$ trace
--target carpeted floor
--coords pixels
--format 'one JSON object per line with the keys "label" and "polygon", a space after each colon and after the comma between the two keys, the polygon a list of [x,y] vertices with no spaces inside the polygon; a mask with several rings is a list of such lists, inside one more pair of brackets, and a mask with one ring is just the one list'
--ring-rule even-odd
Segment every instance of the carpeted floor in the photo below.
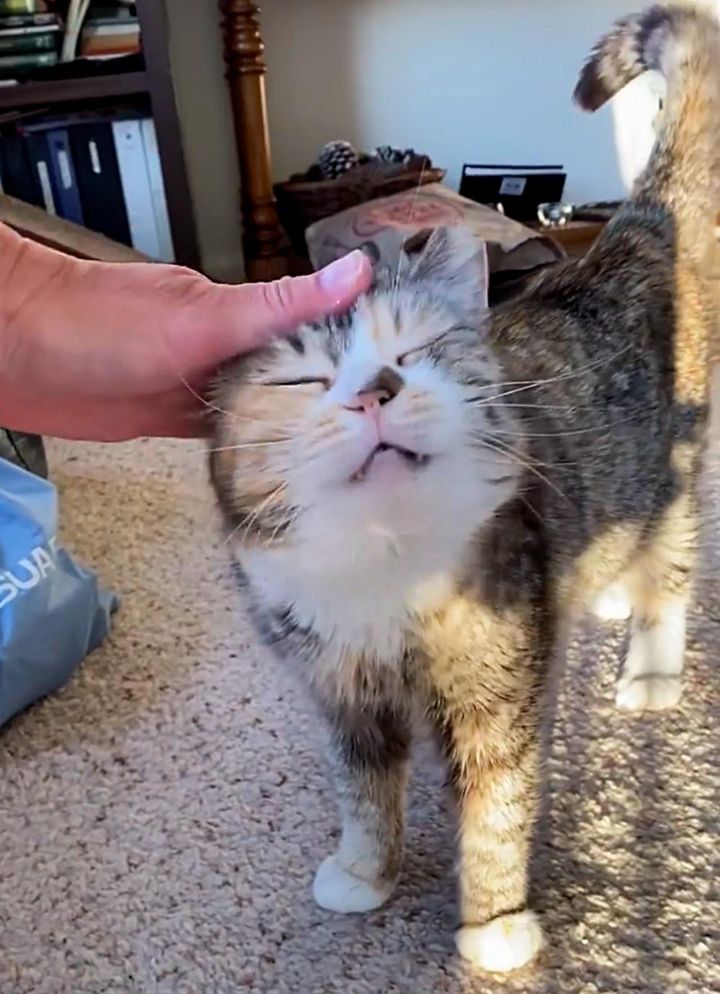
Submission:
{"label": "carpeted floor", "polygon": [[714,501],[691,636],[684,704],[666,716],[628,717],[612,708],[613,682],[623,632],[591,621],[574,645],[551,765],[553,808],[535,867],[537,900],[551,941],[539,965],[503,983],[469,975],[453,954],[452,820],[440,789],[443,774],[424,745],[419,751],[412,795],[406,874],[392,905],[364,918],[337,918],[314,908],[309,888],[315,866],[333,844],[337,818],[321,755],[322,735],[310,706],[273,662],[255,646],[232,587],[205,482],[204,458],[199,444],[146,442],[120,447],[54,445],[50,455],[61,490],[65,541],[124,596],[111,643],[88,660],[66,691],[29,711],[0,734],[0,994],[236,994],[241,991],[308,994],[490,994],[502,990],[527,994],[658,994],[720,991],[720,677],[715,662],[720,644],[720,547],[714,536],[720,501]]}

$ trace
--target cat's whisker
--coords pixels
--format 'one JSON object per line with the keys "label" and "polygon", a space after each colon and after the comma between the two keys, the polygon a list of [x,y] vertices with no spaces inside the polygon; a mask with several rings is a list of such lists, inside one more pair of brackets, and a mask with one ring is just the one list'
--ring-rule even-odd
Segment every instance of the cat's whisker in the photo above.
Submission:
{"label": "cat's whisker", "polygon": [[[534,465],[542,467],[555,472],[559,472],[566,471],[577,464],[572,461],[564,461],[560,464],[551,463],[541,460],[527,452],[515,449],[507,442],[497,438],[498,445],[502,445],[508,453],[516,454],[529,461]],[[485,432],[479,431],[474,431],[469,434],[469,438],[475,442],[485,443],[490,438],[494,438],[495,429],[492,436]]]}
{"label": "cat's whisker", "polygon": [[501,435],[509,437],[524,438],[557,438],[581,435],[584,434],[595,434],[605,430],[621,427],[631,422],[637,422],[638,418],[629,418],[622,421],[598,425],[585,428],[571,429],[553,432],[534,432],[518,431],[516,432],[493,428],[493,436]]}
{"label": "cat's whisker", "polygon": [[244,530],[240,538],[241,543],[245,541],[250,530],[258,517],[265,509],[281,492],[287,488],[287,483],[283,482],[265,497],[259,504],[254,507],[252,512],[246,520],[240,522],[232,530],[226,538],[223,545],[227,546],[243,528]]}
{"label": "cat's whisker", "polygon": [[216,447],[196,451],[202,451],[206,453],[213,453],[271,447],[288,445],[293,440],[290,438],[281,438],[272,440],[264,441],[259,440],[250,442]]}
{"label": "cat's whisker", "polygon": [[203,446],[199,448],[186,448],[184,453],[190,455],[207,456],[213,453],[259,448],[271,447],[290,444],[292,438],[282,439],[267,441],[259,441],[222,446],[214,446],[210,448]]}
{"label": "cat's whisker", "polygon": [[274,423],[266,419],[260,419],[247,417],[220,407],[207,400],[189,383],[184,375],[178,372],[178,378],[191,395],[208,410],[221,414],[234,420],[250,424],[254,424],[261,425]]}
{"label": "cat's whisker", "polygon": [[193,387],[182,373],[178,371],[178,378],[191,395],[207,409],[231,417],[235,416],[231,412],[221,408],[209,401],[205,398]]}
{"label": "cat's whisker", "polygon": [[545,519],[541,513],[523,496],[522,492],[518,491],[517,494],[518,497],[521,501],[541,524],[545,525],[546,523]]}
{"label": "cat's whisker", "polygon": [[522,409],[554,410],[571,413],[589,409],[572,405],[549,405],[538,403],[520,403],[511,402],[502,404],[503,408]]}
{"label": "cat's whisker", "polygon": [[269,537],[263,544],[264,549],[272,546],[279,532],[283,529],[291,527],[297,519],[299,515],[299,511],[296,509],[291,509],[291,513],[289,513],[285,519],[278,524]]}
{"label": "cat's whisker", "polygon": [[[509,381],[497,384],[488,384],[487,389],[494,388],[503,391],[490,397],[484,397],[481,393],[468,398],[464,398],[464,403],[481,403],[488,404],[497,400],[526,390],[549,386],[562,381],[579,377],[594,369],[604,368],[612,362],[634,347],[634,342],[629,343],[611,355],[600,360],[596,360],[586,365],[574,370],[543,379],[524,381]],[[516,386],[512,390],[504,391],[506,386]]]}
{"label": "cat's whisker", "polygon": [[537,469],[535,465],[527,460],[527,458],[511,448],[501,441],[485,437],[477,440],[481,445],[500,454],[504,454],[512,461],[531,472],[550,487],[556,494],[569,503],[572,503],[565,493],[552,481]]}

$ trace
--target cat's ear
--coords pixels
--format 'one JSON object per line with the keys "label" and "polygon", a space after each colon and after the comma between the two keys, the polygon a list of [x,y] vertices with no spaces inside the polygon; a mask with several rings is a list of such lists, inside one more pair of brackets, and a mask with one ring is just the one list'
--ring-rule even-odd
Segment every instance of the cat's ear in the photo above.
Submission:
{"label": "cat's ear", "polygon": [[488,263],[485,242],[466,227],[455,226],[434,229],[417,257],[410,260],[409,280],[431,284],[449,305],[466,319],[475,320],[482,316],[488,305]]}

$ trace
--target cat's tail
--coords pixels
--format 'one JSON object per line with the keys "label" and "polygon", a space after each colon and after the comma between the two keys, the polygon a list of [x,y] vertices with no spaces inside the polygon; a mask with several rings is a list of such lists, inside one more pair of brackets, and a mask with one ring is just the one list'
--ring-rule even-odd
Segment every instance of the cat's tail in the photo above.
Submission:
{"label": "cat's tail", "polygon": [[595,111],[631,80],[648,70],[658,70],[667,80],[667,94],[660,119],[657,139],[648,164],[635,183],[631,199],[641,206],[659,208],[670,216],[678,241],[691,252],[702,251],[701,244],[714,235],[720,199],[720,20],[711,12],[680,4],[656,4],[643,12],[618,20],[612,30],[599,41],[581,72],[574,96],[577,103],[586,110]]}

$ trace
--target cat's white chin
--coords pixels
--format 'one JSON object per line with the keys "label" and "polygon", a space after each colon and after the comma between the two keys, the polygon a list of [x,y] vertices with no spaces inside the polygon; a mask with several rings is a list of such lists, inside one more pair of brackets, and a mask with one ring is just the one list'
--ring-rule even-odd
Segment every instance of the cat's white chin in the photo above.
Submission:
{"label": "cat's white chin", "polygon": [[364,913],[378,908],[389,899],[395,888],[395,881],[370,881],[362,879],[343,867],[335,854],[323,861],[317,871],[313,886],[313,895],[316,902],[322,909],[343,914]]}
{"label": "cat's white chin", "polygon": [[456,935],[456,944],[459,954],[473,965],[488,972],[497,973],[505,973],[520,969],[536,957],[543,945],[543,935],[537,916],[530,909],[515,913],[504,915],[486,924],[476,926],[470,925],[460,928]]}

